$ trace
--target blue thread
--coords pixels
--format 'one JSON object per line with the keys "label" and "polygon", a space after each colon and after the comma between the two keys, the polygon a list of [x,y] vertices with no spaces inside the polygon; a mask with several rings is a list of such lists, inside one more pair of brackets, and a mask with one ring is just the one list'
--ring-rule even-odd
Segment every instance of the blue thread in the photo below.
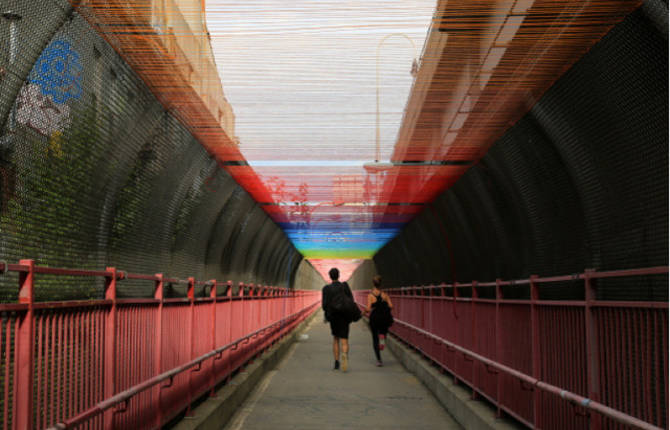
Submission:
{"label": "blue thread", "polygon": [[33,69],[31,76],[30,82],[40,86],[42,94],[47,96],[51,96],[54,103],[59,104],[63,104],[70,99],[79,99],[82,93],[81,76],[83,69],[80,63],[79,53],[71,47],[70,43],[64,40],[55,40],[43,51]]}
{"label": "blue thread", "polygon": [[581,401],[581,405],[585,407],[588,406],[591,401],[590,399],[586,398]]}

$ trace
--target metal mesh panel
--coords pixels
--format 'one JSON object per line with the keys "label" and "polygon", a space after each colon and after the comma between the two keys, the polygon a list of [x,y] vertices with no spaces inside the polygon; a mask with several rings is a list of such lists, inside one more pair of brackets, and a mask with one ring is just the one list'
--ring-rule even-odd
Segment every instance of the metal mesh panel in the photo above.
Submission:
{"label": "metal mesh panel", "polygon": [[[667,265],[668,223],[668,165],[667,40],[641,9],[630,15],[610,32],[552,86],[525,117],[514,125],[498,140],[485,157],[433,203],[435,218],[443,222],[445,233],[428,239],[416,233],[428,219],[420,214],[400,235],[377,254],[374,261],[388,286],[414,285],[413,277],[424,282],[518,279],[532,274],[553,275],[582,271],[587,268],[607,270]],[[657,276],[631,282],[624,279],[598,281],[598,295],[600,299],[667,300],[667,277]],[[542,290],[543,298],[582,298],[584,293],[579,283],[557,284]],[[412,267],[399,250],[419,249],[419,267]],[[438,271],[435,263],[422,260],[424,254],[451,255]]]}
{"label": "metal mesh panel", "polygon": [[[0,18],[0,42],[9,48],[0,53],[0,125],[0,259],[13,262],[21,258],[34,258],[40,265],[99,269],[111,265],[130,272],[150,273],[161,272],[174,277],[218,278],[261,283],[267,279],[256,279],[249,262],[251,242],[277,236],[276,246],[285,245],[298,261],[302,259],[275,224],[263,221],[269,219],[250,198],[170,112],[166,110],[118,54],[65,1],[27,2],[15,0],[3,3],[3,12],[12,11]],[[77,299],[101,297],[103,285],[100,279],[37,278],[36,290],[41,300]],[[151,296],[152,284],[128,281],[118,284],[119,296]],[[0,301],[16,299],[16,277],[0,277]],[[265,276],[285,285],[287,277],[269,273]],[[174,285],[173,295],[185,294],[183,285]],[[266,259],[265,264],[277,267],[274,260]]]}

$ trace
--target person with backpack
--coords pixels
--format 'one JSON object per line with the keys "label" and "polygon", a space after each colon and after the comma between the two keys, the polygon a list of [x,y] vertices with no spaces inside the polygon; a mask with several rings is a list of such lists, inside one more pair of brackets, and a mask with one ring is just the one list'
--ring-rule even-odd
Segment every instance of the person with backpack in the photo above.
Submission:
{"label": "person with backpack", "polygon": [[340,369],[340,356],[341,358],[341,370],[346,372],[348,367],[348,358],[349,346],[348,341],[349,329],[349,325],[355,317],[352,319],[352,305],[355,307],[353,300],[353,295],[347,283],[343,283],[339,282],[339,269],[333,268],[328,272],[332,282],[322,288],[322,307],[325,313],[325,318],[330,324],[331,332],[333,339],[334,371]]}
{"label": "person with backpack", "polygon": [[382,277],[378,275],[373,278],[373,288],[371,292],[368,296],[367,305],[365,312],[370,314],[369,321],[372,334],[373,343],[373,347],[377,360],[377,366],[380,367],[383,365],[381,358],[380,350],[384,350],[385,340],[389,328],[393,323],[393,318],[391,312],[393,305],[390,298],[386,293],[382,291]]}

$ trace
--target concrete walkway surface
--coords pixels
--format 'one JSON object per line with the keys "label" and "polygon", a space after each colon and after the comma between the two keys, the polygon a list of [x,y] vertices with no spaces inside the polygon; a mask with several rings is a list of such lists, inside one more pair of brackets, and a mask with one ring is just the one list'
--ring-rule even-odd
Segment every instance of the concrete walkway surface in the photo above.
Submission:
{"label": "concrete walkway surface", "polygon": [[440,405],[428,390],[411,374],[406,371],[387,350],[381,352],[385,367],[376,367],[370,331],[362,320],[351,325],[350,336],[349,369],[347,373],[333,370],[332,341],[328,324],[324,324],[322,313],[311,322],[301,340],[293,345],[283,360],[263,378],[244,404],[230,421],[224,430],[236,430],[339,429],[461,429],[459,425]]}

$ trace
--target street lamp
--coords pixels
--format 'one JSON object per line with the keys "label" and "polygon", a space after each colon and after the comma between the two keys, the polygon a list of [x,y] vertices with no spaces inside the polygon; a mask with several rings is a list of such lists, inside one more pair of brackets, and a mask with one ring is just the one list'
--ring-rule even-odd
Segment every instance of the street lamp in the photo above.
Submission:
{"label": "street lamp", "polygon": [[[392,33],[382,38],[378,44],[376,54],[376,133],[375,137],[376,149],[376,156],[374,162],[369,162],[364,164],[364,168],[370,173],[376,174],[377,173],[383,172],[393,167],[393,164],[389,162],[380,162],[380,79],[380,48],[387,39],[395,36],[402,37],[409,41],[412,46],[414,52],[416,53],[416,45],[410,37],[403,33]],[[416,76],[418,69],[418,62],[415,56],[412,63],[412,67],[410,72],[412,76]]]}

